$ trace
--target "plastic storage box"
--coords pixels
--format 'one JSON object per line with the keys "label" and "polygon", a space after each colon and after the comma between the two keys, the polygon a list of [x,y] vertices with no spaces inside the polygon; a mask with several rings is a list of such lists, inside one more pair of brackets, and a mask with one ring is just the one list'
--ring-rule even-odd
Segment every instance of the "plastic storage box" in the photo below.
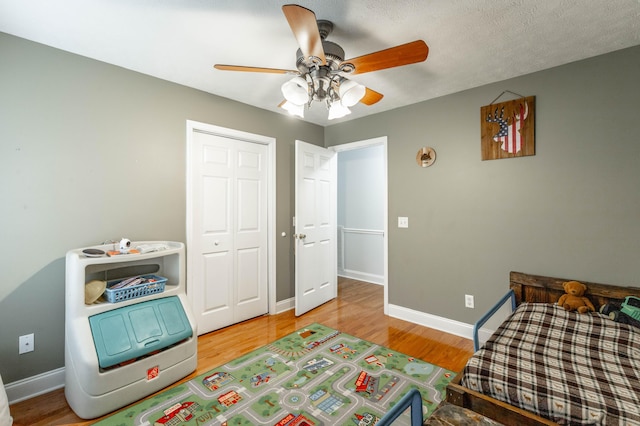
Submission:
{"label": "plastic storage box", "polygon": [[[122,256],[87,257],[84,251],[87,247],[70,250],[66,256],[65,301],[65,383],[64,392],[69,405],[78,416],[84,419],[97,418],[148,396],[182,379],[197,369],[197,334],[196,323],[186,295],[185,254],[184,243],[168,241],[138,241],[133,246],[162,244],[168,248],[160,251]],[[103,303],[85,304],[85,284],[93,280],[117,281],[116,277],[138,276],[149,274],[167,278],[166,285],[144,290],[160,292],[116,303]],[[105,319],[98,326],[107,356],[114,356],[118,359],[99,359],[97,346],[89,319]],[[99,316],[100,314],[116,311],[133,305],[146,309],[119,317]],[[155,306],[152,313],[146,302],[162,299],[161,306]],[[106,252],[112,249],[112,244],[88,247]],[[162,304],[176,296],[181,306]],[[186,315],[189,324],[186,328],[182,313]],[[117,332],[110,326],[114,324],[123,332]],[[113,362],[118,362],[110,367],[100,367]],[[138,351],[143,345],[146,351]]]}

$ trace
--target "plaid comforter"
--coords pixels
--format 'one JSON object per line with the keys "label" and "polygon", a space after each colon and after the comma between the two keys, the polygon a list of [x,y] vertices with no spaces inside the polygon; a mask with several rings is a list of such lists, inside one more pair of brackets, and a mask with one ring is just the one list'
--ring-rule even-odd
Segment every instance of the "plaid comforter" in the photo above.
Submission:
{"label": "plaid comforter", "polygon": [[566,311],[554,304],[524,303],[504,322],[486,343],[469,361],[465,368],[461,384],[468,388],[562,424],[633,425],[640,425],[640,329],[617,323],[597,313],[580,314]]}

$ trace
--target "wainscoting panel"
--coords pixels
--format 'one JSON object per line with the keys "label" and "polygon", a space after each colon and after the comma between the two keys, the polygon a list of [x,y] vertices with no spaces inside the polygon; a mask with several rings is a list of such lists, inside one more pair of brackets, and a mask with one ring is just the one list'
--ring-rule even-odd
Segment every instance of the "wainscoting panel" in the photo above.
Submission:
{"label": "wainscoting panel", "polygon": [[384,232],[380,230],[349,228],[338,226],[338,275],[359,280],[377,284],[384,284]]}

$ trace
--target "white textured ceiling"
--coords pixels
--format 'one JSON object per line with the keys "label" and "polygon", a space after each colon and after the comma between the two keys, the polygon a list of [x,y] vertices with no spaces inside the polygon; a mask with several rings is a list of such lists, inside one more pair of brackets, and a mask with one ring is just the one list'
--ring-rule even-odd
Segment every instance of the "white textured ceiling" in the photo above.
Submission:
{"label": "white textured ceiling", "polygon": [[328,39],[341,45],[348,59],[419,39],[425,40],[430,49],[428,59],[422,63],[354,76],[355,80],[385,95],[380,102],[372,106],[357,104],[348,117],[328,122],[326,107],[316,102],[305,114],[305,120],[324,126],[396,108],[467,89],[640,44],[640,0],[319,0],[313,1],[234,0],[0,0],[0,31],[265,109],[286,114],[278,105],[282,98],[279,86],[291,76],[213,70],[215,63],[295,69],[296,41],[281,10],[283,4],[294,3],[313,10],[318,18],[334,22],[334,30]]}

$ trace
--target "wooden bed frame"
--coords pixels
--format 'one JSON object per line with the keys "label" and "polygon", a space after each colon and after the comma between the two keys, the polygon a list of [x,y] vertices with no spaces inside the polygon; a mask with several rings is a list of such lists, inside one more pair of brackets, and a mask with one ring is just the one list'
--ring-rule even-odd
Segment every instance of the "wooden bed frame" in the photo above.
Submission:
{"label": "wooden bed frame", "polygon": [[[557,423],[466,388],[460,385],[462,373],[459,373],[447,387],[447,402],[469,409],[506,425],[557,425]],[[517,306],[524,302],[545,303],[556,303],[564,291],[562,284],[572,279],[557,278],[527,274],[518,272],[510,272],[510,288],[514,291]],[[588,286],[586,295],[593,303],[597,309],[611,300],[619,301],[630,295],[640,297],[640,287],[626,287],[588,282],[581,280],[577,280]]]}

